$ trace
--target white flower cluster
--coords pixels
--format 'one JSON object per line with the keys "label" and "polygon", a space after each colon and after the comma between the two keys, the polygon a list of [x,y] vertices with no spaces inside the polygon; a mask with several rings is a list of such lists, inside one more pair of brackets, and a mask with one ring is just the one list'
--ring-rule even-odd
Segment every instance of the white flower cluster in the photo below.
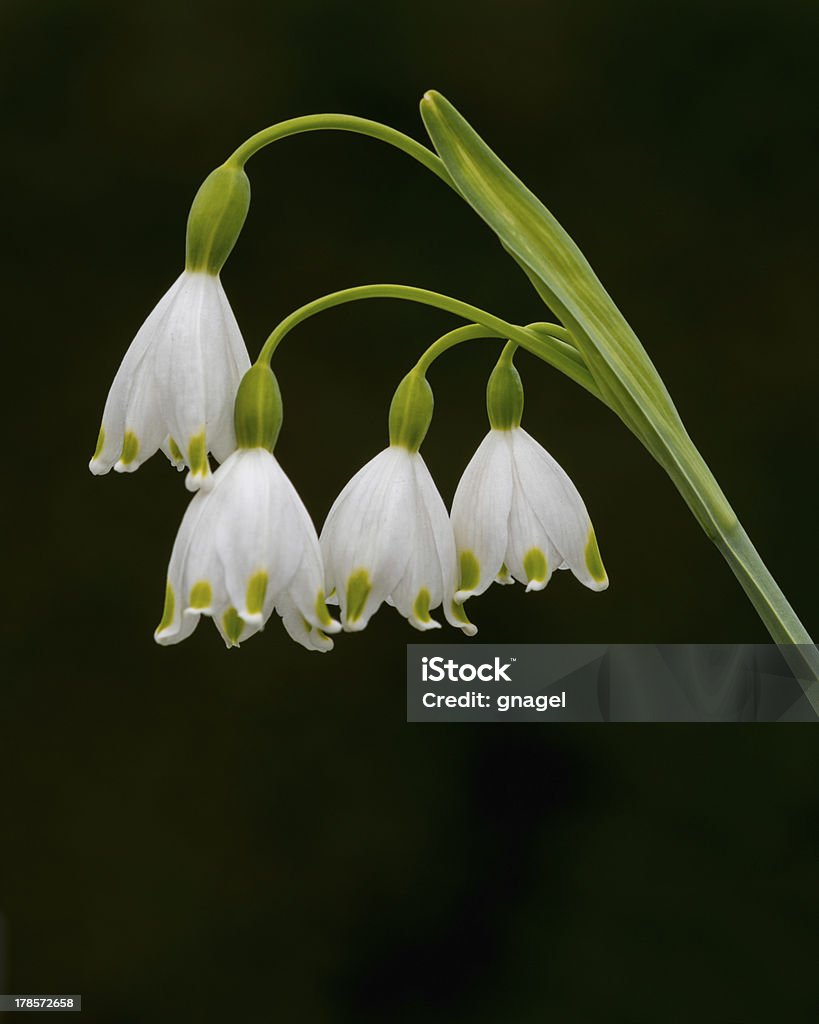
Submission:
{"label": "white flower cluster", "polygon": [[[245,345],[217,274],[186,270],[156,307],[134,339],[115,378],[106,403],[98,446],[90,465],[93,473],[130,472],[161,448],[178,468],[188,467],[187,485],[195,494],[182,520],[170,560],[164,614],[154,636],[160,644],[175,644],[193,633],[201,615],[211,616],[229,647],[261,630],[275,609],[291,637],[309,649],[324,651],[332,647],[331,633],[362,630],[384,601],[395,607],[417,630],[440,627],[430,613],[440,606],[447,621],[472,636],[476,631],[462,608],[465,599],[482,593],[494,582],[521,581],[529,591],[545,587],[555,569],[569,569],[587,587],[600,591],[608,585],[586,507],[570,479],[550,455],[519,426],[491,429],[465,470],[454,499],[451,518],[419,451],[396,442],[374,457],[348,483],[331,508],[319,538],[303,502],[268,447],[237,443],[232,410],[239,385],[250,364]],[[340,622],[329,616],[325,601],[340,606]],[[211,475],[208,453],[222,465]]]}

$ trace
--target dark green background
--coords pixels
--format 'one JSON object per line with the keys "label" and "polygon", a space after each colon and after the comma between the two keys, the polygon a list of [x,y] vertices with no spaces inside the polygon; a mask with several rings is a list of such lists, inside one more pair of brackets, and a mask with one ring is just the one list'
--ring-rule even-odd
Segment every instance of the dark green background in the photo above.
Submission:
{"label": "dark green background", "polygon": [[[817,5],[797,2],[510,2],[358,4],[5,0],[0,15],[2,96],[5,475],[5,669],[0,698],[0,904],[7,929],[7,992],[83,992],[88,1022],[297,1021],[815,1020],[817,762],[814,732],[802,727],[408,727],[404,721],[404,645],[418,637],[386,607],[363,635],[341,637],[332,656],[311,655],[289,642],[278,625],[229,654],[207,623],[179,649],[158,649],[150,636],[161,609],[165,567],[187,492],[159,456],[132,477],[94,479],[86,469],[108,385],[135,330],[182,267],[186,210],[200,180],[252,131],[283,118],[324,109],[371,116],[423,137],[416,104],[427,87],[445,93],[572,232],[654,357],[694,437],[804,623],[816,629],[817,268]],[[534,292],[482,223],[437,180],[404,156],[366,139],[328,134],[287,140],[251,160],[252,213],[223,278],[252,355],[281,316],[320,293],[370,281],[401,281],[446,291],[520,322],[544,316]],[[522,353],[527,427],[568,469],[588,502],[612,584],[596,596],[563,574],[540,596],[499,587],[468,607],[484,641],[765,641],[766,634],[740,589],[659,469],[616,419],[568,382]],[[286,406],[279,455],[318,523],[347,478],[383,445],[390,391],[424,346],[455,322],[432,311],[381,301],[328,313],[293,333],[275,360]],[[447,501],[484,430],[483,389],[496,347],[483,343],[451,353],[432,372],[437,414],[424,453]]]}

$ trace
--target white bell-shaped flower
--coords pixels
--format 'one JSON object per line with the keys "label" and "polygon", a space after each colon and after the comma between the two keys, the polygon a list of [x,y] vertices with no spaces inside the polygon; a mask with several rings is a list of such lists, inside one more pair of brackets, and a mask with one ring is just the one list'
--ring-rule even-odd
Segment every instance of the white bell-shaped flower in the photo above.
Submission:
{"label": "white bell-shaped flower", "polygon": [[597,592],[606,589],[608,581],[586,506],[570,478],[549,453],[520,426],[523,404],[522,384],[512,361],[514,346],[508,346],[491,376],[487,389],[487,406],[492,427],[465,469],[453,499],[452,520],[459,562],[460,582],[454,599],[459,603],[484,592],[495,580],[502,583],[523,582],[527,591],[544,589],[555,569],[569,569],[582,584]]}
{"label": "white bell-shaped flower", "polygon": [[185,481],[191,491],[210,482],[209,451],[222,463],[236,447],[233,423],[233,404],[240,380],[250,364],[244,341],[218,275],[203,271],[184,271],[159,302],[133,340],[114,379],[105,406],[97,447],[89,467],[94,474],[107,473],[112,467],[118,472],[132,472],[160,448],[180,470],[187,466],[190,471]]}
{"label": "white bell-shaped flower", "polygon": [[441,626],[429,613],[442,604],[446,620],[471,636],[477,631],[453,600],[456,581],[456,560],[454,538],[446,507],[418,450],[431,418],[432,396],[423,374],[410,374],[401,384],[392,405],[390,417],[391,445],[368,462],[343,489],[327,516],[320,539],[325,564],[327,588],[340,607],[343,627],[349,631],[362,630],[383,602],[391,603],[419,631]]}
{"label": "white bell-shaped flower", "polygon": [[[192,634],[202,614],[213,618],[228,647],[235,646],[263,628],[275,607],[292,638],[307,648],[323,651],[333,647],[328,635],[341,629],[328,613],[324,598],[324,571],[316,529],[294,487],[271,452],[279,427],[271,428],[269,419],[261,432],[245,427],[239,446],[213,474],[212,487],[195,495],[186,511],[175,542],[169,566],[164,613],[154,636],[161,645],[177,643]],[[246,396],[250,417],[257,419],[259,408],[267,414],[273,406],[257,399],[273,378],[268,369],[254,367],[244,379],[239,397]],[[237,426],[242,424],[237,398]]]}
{"label": "white bell-shaped flower", "polygon": [[395,606],[417,630],[426,630],[441,626],[429,613],[443,603],[445,618],[471,636],[476,630],[452,602],[455,587],[456,561],[452,529],[445,506],[421,454],[399,446],[390,446],[374,457],[347,484],[331,508],[320,537],[328,587],[340,605],[343,627],[350,631],[362,630],[384,601]]}
{"label": "white bell-shaped flower", "polygon": [[275,607],[293,639],[309,649],[326,650],[333,647],[328,635],[341,627],[331,619],[324,602],[324,574],[316,530],[299,496],[272,453],[259,447],[235,451],[213,474],[213,486],[195,495],[184,515],[175,542],[168,571],[165,608],[154,638],[162,645],[181,642],[194,631],[201,615],[211,616],[229,648],[262,629]]}
{"label": "white bell-shaped flower", "polygon": [[509,582],[508,576],[525,584],[527,591],[544,589],[555,569],[570,569],[579,581],[594,591],[605,590],[609,583],[601,560],[592,524],[581,496],[564,470],[526,431],[519,427],[505,430],[491,429],[471,460],[462,477],[453,500],[452,519],[460,565],[460,586],[455,596],[457,603],[484,592],[497,577],[500,582]]}

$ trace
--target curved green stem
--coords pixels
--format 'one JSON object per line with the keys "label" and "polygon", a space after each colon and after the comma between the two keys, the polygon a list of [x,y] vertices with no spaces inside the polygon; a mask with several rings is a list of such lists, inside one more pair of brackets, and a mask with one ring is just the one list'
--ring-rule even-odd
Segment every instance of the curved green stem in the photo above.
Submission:
{"label": "curved green stem", "polygon": [[425,374],[433,362],[442,354],[455,346],[468,341],[482,339],[497,339],[504,336],[479,324],[472,324],[454,329],[440,337],[422,354],[415,365],[414,369]]}
{"label": "curved green stem", "polygon": [[442,161],[425,146],[403,133],[374,121],[350,115],[340,114],[313,114],[286,120],[262,130],[252,136],[236,149],[227,162],[243,166],[249,158],[260,150],[276,141],[296,134],[324,130],[345,131],[374,138],[393,146],[415,159],[456,191],[454,184]]}
{"label": "curved green stem", "polygon": [[[499,358],[499,363],[507,364],[511,364],[515,352],[519,346],[516,342],[509,340],[504,347]],[[544,325],[537,325],[542,327]]]}
{"label": "curved green stem", "polygon": [[[570,336],[560,328],[555,329],[557,336],[547,333],[540,324],[533,330],[511,324],[479,308],[439,293],[415,287],[395,284],[374,284],[349,288],[323,296],[297,309],[282,321],[269,336],[259,354],[257,362],[269,361],[283,338],[296,326],[319,312],[354,301],[376,298],[400,299],[438,308],[488,329],[492,335],[510,339],[568,376],[596,397],[603,399],[580,354],[564,337]],[[553,325],[547,325],[550,333]]]}
{"label": "curved green stem", "polygon": [[[506,336],[502,333],[491,330],[477,323],[457,328],[441,336],[424,352],[415,365],[414,369],[425,374],[436,359],[450,349],[464,342],[482,339],[495,340]],[[537,331],[553,340],[563,341],[563,335],[569,336],[563,327],[553,324],[539,322],[525,326],[524,330]],[[519,345],[517,341],[507,340],[498,360],[510,361]]]}

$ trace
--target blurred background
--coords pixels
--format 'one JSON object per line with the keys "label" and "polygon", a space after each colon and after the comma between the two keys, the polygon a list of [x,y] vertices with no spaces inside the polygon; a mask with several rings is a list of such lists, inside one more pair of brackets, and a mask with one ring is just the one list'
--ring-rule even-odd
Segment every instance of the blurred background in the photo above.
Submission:
{"label": "blurred background", "polygon": [[[83,993],[87,1021],[482,1021],[815,1020],[817,777],[816,735],[806,727],[409,726],[405,723],[404,646],[418,637],[390,608],[323,657],[294,646],[274,619],[263,636],[230,653],[207,622],[179,649],[154,646],[168,555],[189,495],[160,455],[131,477],[93,478],[87,471],[108,386],[136,329],[183,266],[186,212],[200,180],[249,134],[284,117],[337,110],[382,120],[423,139],[417,102],[428,87],[444,93],[572,233],[651,353],[693,435],[766,561],[808,628],[819,629],[816,577],[817,177],[819,8],[796,0],[556,3],[525,0],[372,4],[68,0],[4,0],[1,8],[5,474],[5,667],[0,694],[0,895],[6,992]],[[323,292],[372,281],[400,281],[448,292],[521,323],[545,316],[525,278],[467,206],[410,159],[369,139],[328,133],[285,140],[251,160],[252,214],[222,277],[252,355],[282,316]],[[524,424],[570,472],[591,510],[612,587],[596,596],[562,573],[542,595],[498,587],[468,607],[484,642],[764,642],[768,637],[743,593],[666,478],[620,423],[568,381],[523,353],[517,359],[528,392]],[[344,482],[384,444],[391,391],[424,347],[456,323],[444,313],[375,301],[326,313],[292,333],[276,358],[286,417],[277,453],[319,524]],[[423,452],[447,502],[486,427],[483,389],[498,348],[490,343],[458,348],[434,366],[436,416]]]}

